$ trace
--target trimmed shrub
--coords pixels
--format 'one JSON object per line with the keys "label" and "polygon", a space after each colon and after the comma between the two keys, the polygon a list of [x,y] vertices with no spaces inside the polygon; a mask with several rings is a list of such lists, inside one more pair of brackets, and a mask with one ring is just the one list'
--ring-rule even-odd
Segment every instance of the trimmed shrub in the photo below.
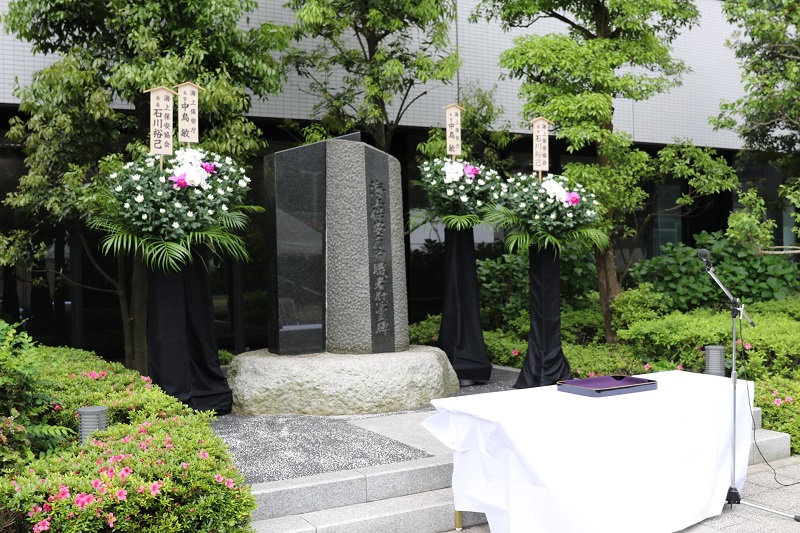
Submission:
{"label": "trimmed shrub", "polygon": [[165,394],[146,377],[125,369],[121,365],[104,361],[93,354],[74,349],[37,347],[26,352],[29,358],[38,361],[40,382],[52,387],[49,408],[54,421],[77,430],[77,409],[89,405],[105,405],[109,407],[110,426],[107,430],[96,432],[85,446],[69,438],[0,479],[0,520],[6,523],[6,531],[20,530],[74,532],[94,531],[157,532],[215,531],[222,532],[249,532],[250,516],[256,504],[242,474],[233,465],[225,444],[210,427],[213,414],[195,412]]}
{"label": "trimmed shrub", "polygon": [[670,313],[672,306],[670,298],[662,292],[656,290],[652,283],[645,282],[635,288],[624,290],[613,302],[612,328],[616,331],[627,328],[636,322],[653,320]]}
{"label": "trimmed shrub", "polygon": [[527,348],[527,341],[520,340],[513,334],[499,330],[485,331],[483,335],[489,357],[492,364],[516,368],[521,368]]}
{"label": "trimmed shrub", "polygon": [[755,389],[754,406],[762,408],[762,422],[764,427],[774,431],[787,433],[791,435],[791,451],[793,455],[800,454],[800,403],[800,383],[783,377],[766,377],[756,382]]}
{"label": "trimmed shrub", "polygon": [[641,361],[628,346],[601,344],[577,345],[566,343],[562,347],[571,367],[573,376],[577,379],[605,375],[628,375],[646,373]]}
{"label": "trimmed shrub", "polygon": [[410,344],[419,345],[426,345],[435,346],[438,339],[438,335],[441,321],[441,315],[429,315],[423,320],[409,325],[409,336]]}

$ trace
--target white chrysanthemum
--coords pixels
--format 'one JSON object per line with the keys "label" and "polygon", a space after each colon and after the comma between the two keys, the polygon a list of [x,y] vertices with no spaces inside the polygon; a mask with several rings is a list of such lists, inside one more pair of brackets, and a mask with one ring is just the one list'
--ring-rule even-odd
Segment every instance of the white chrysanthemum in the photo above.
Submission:
{"label": "white chrysanthemum", "polygon": [[141,178],[142,177],[138,174],[135,174],[131,176],[132,181],[139,181]]}
{"label": "white chrysanthemum", "polygon": [[112,179],[112,180],[117,178],[118,174],[117,173],[113,173],[110,175],[110,179]]}
{"label": "white chrysanthemum", "polygon": [[174,205],[175,208],[179,209],[183,207],[181,203],[179,202],[175,202]]}
{"label": "white chrysanthemum", "polygon": [[160,214],[162,214],[166,213],[166,210],[164,208],[160,208],[159,211]]}
{"label": "white chrysanthemum", "polygon": [[163,184],[164,183],[166,183],[166,179],[163,175],[159,177],[159,182]]}
{"label": "white chrysanthemum", "polygon": [[158,191],[157,194],[158,197],[163,196],[163,191]]}
{"label": "white chrysanthemum", "polygon": [[552,219],[556,219],[557,215],[556,211],[555,213],[554,211],[552,214],[551,212],[550,218]]}
{"label": "white chrysanthemum", "polygon": [[463,202],[467,202],[469,199],[467,195],[462,195],[461,197],[460,195],[460,200]]}
{"label": "white chrysanthemum", "polygon": [[208,215],[213,216],[215,212],[213,211],[215,210],[210,209],[206,212],[208,212]]}
{"label": "white chrysanthemum", "polygon": [[454,190],[450,189],[448,189],[446,193],[447,193],[448,196],[453,196],[454,192]]}
{"label": "white chrysanthemum", "polygon": [[519,205],[520,208],[522,209],[526,208],[526,203],[522,202]]}
{"label": "white chrysanthemum", "polygon": [[181,226],[180,225],[177,221],[175,222],[173,222],[172,227],[176,229],[177,229]]}
{"label": "white chrysanthemum", "polygon": [[190,210],[191,211],[188,211],[186,215],[187,215],[188,218],[193,218],[194,216],[194,212]]}
{"label": "white chrysanthemum", "polygon": [[146,220],[148,217],[148,215],[146,213],[141,215],[142,220]]}
{"label": "white chrysanthemum", "polygon": [[244,188],[248,185],[247,184],[243,179],[240,179],[238,182],[239,187]]}
{"label": "white chrysanthemum", "polygon": [[140,194],[134,198],[137,203],[140,203],[144,201],[144,196]]}
{"label": "white chrysanthemum", "polygon": [[207,194],[207,199],[210,200],[214,200],[214,195],[210,194],[208,196]]}
{"label": "white chrysanthemum", "polygon": [[483,202],[481,200],[477,200],[476,203],[477,207],[481,207],[483,204]]}
{"label": "white chrysanthemum", "polygon": [[135,188],[135,190],[140,191],[142,190],[142,187],[138,185]]}
{"label": "white chrysanthemum", "polygon": [[224,204],[223,205],[222,203],[221,208],[223,211],[228,211],[228,207]]}
{"label": "white chrysanthemum", "polygon": [[569,218],[573,218],[573,214],[572,212],[568,212],[566,216]]}
{"label": "white chrysanthemum", "polygon": [[121,192],[122,191],[122,187],[120,186],[116,186],[114,190],[117,192]]}
{"label": "white chrysanthemum", "polygon": [[486,182],[482,179],[479,179],[477,182],[479,186],[484,186]]}
{"label": "white chrysanthemum", "polygon": [[130,204],[127,202],[126,201],[123,205],[123,206],[125,209],[129,209],[130,208]]}
{"label": "white chrysanthemum", "polygon": [[443,169],[445,173],[447,181],[458,181],[463,175],[463,171],[464,167],[463,164],[456,161],[448,161],[443,165]]}
{"label": "white chrysanthemum", "polygon": [[500,196],[498,195],[500,194],[494,193],[493,196],[494,199],[499,199]]}

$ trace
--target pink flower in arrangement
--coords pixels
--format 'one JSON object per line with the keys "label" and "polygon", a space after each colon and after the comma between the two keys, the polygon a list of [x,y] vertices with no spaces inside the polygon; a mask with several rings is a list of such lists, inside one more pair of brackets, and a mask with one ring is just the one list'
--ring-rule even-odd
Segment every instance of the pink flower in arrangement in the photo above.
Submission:
{"label": "pink flower in arrangement", "polygon": [[186,174],[184,173],[179,176],[170,176],[169,181],[173,182],[173,189],[178,189],[183,188],[188,186],[188,182],[186,180]]}
{"label": "pink flower in arrangement", "polygon": [[465,165],[463,171],[466,176],[470,178],[474,178],[476,175],[480,173],[480,169],[472,165],[467,164],[469,165]]}
{"label": "pink flower in arrangement", "polygon": [[215,163],[209,162],[205,162],[200,165],[203,169],[203,170],[210,174],[216,172],[215,167],[216,167]]}
{"label": "pink flower in arrangement", "polygon": [[577,192],[573,191],[574,192],[569,192],[567,195],[567,201],[570,206],[576,205],[581,202],[580,201],[580,196]]}

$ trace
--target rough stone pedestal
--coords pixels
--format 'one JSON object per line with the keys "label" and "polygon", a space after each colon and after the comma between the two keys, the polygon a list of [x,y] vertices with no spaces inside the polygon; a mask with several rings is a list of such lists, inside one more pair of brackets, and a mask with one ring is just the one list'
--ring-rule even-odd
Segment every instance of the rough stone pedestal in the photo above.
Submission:
{"label": "rough stone pedestal", "polygon": [[406,351],[366,354],[318,353],[286,357],[273,354],[266,350],[258,350],[244,353],[234,357],[228,372],[228,382],[233,392],[233,413],[241,415],[280,414],[332,415],[379,413],[418,409],[429,405],[430,400],[454,395],[459,390],[459,381],[444,352],[437,348],[426,346],[412,346]]}

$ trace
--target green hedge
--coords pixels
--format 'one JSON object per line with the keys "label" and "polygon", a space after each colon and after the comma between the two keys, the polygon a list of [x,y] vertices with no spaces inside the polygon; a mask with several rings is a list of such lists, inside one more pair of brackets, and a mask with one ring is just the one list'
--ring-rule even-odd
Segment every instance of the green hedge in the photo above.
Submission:
{"label": "green hedge", "polygon": [[[242,475],[233,464],[225,444],[209,425],[214,415],[192,411],[164,393],[148,379],[117,364],[104,361],[93,354],[75,349],[32,347],[23,356],[38,368],[35,386],[46,387],[50,401],[47,421],[77,431],[77,409],[89,405],[109,406],[110,425],[107,430],[95,433],[88,443],[82,446],[71,436],[0,479],[0,524],[6,524],[0,531],[32,530],[37,531],[80,532],[90,531],[161,532],[211,531],[226,532],[249,531],[250,516],[255,507],[255,501]],[[15,417],[5,403],[0,406],[6,419]]]}

